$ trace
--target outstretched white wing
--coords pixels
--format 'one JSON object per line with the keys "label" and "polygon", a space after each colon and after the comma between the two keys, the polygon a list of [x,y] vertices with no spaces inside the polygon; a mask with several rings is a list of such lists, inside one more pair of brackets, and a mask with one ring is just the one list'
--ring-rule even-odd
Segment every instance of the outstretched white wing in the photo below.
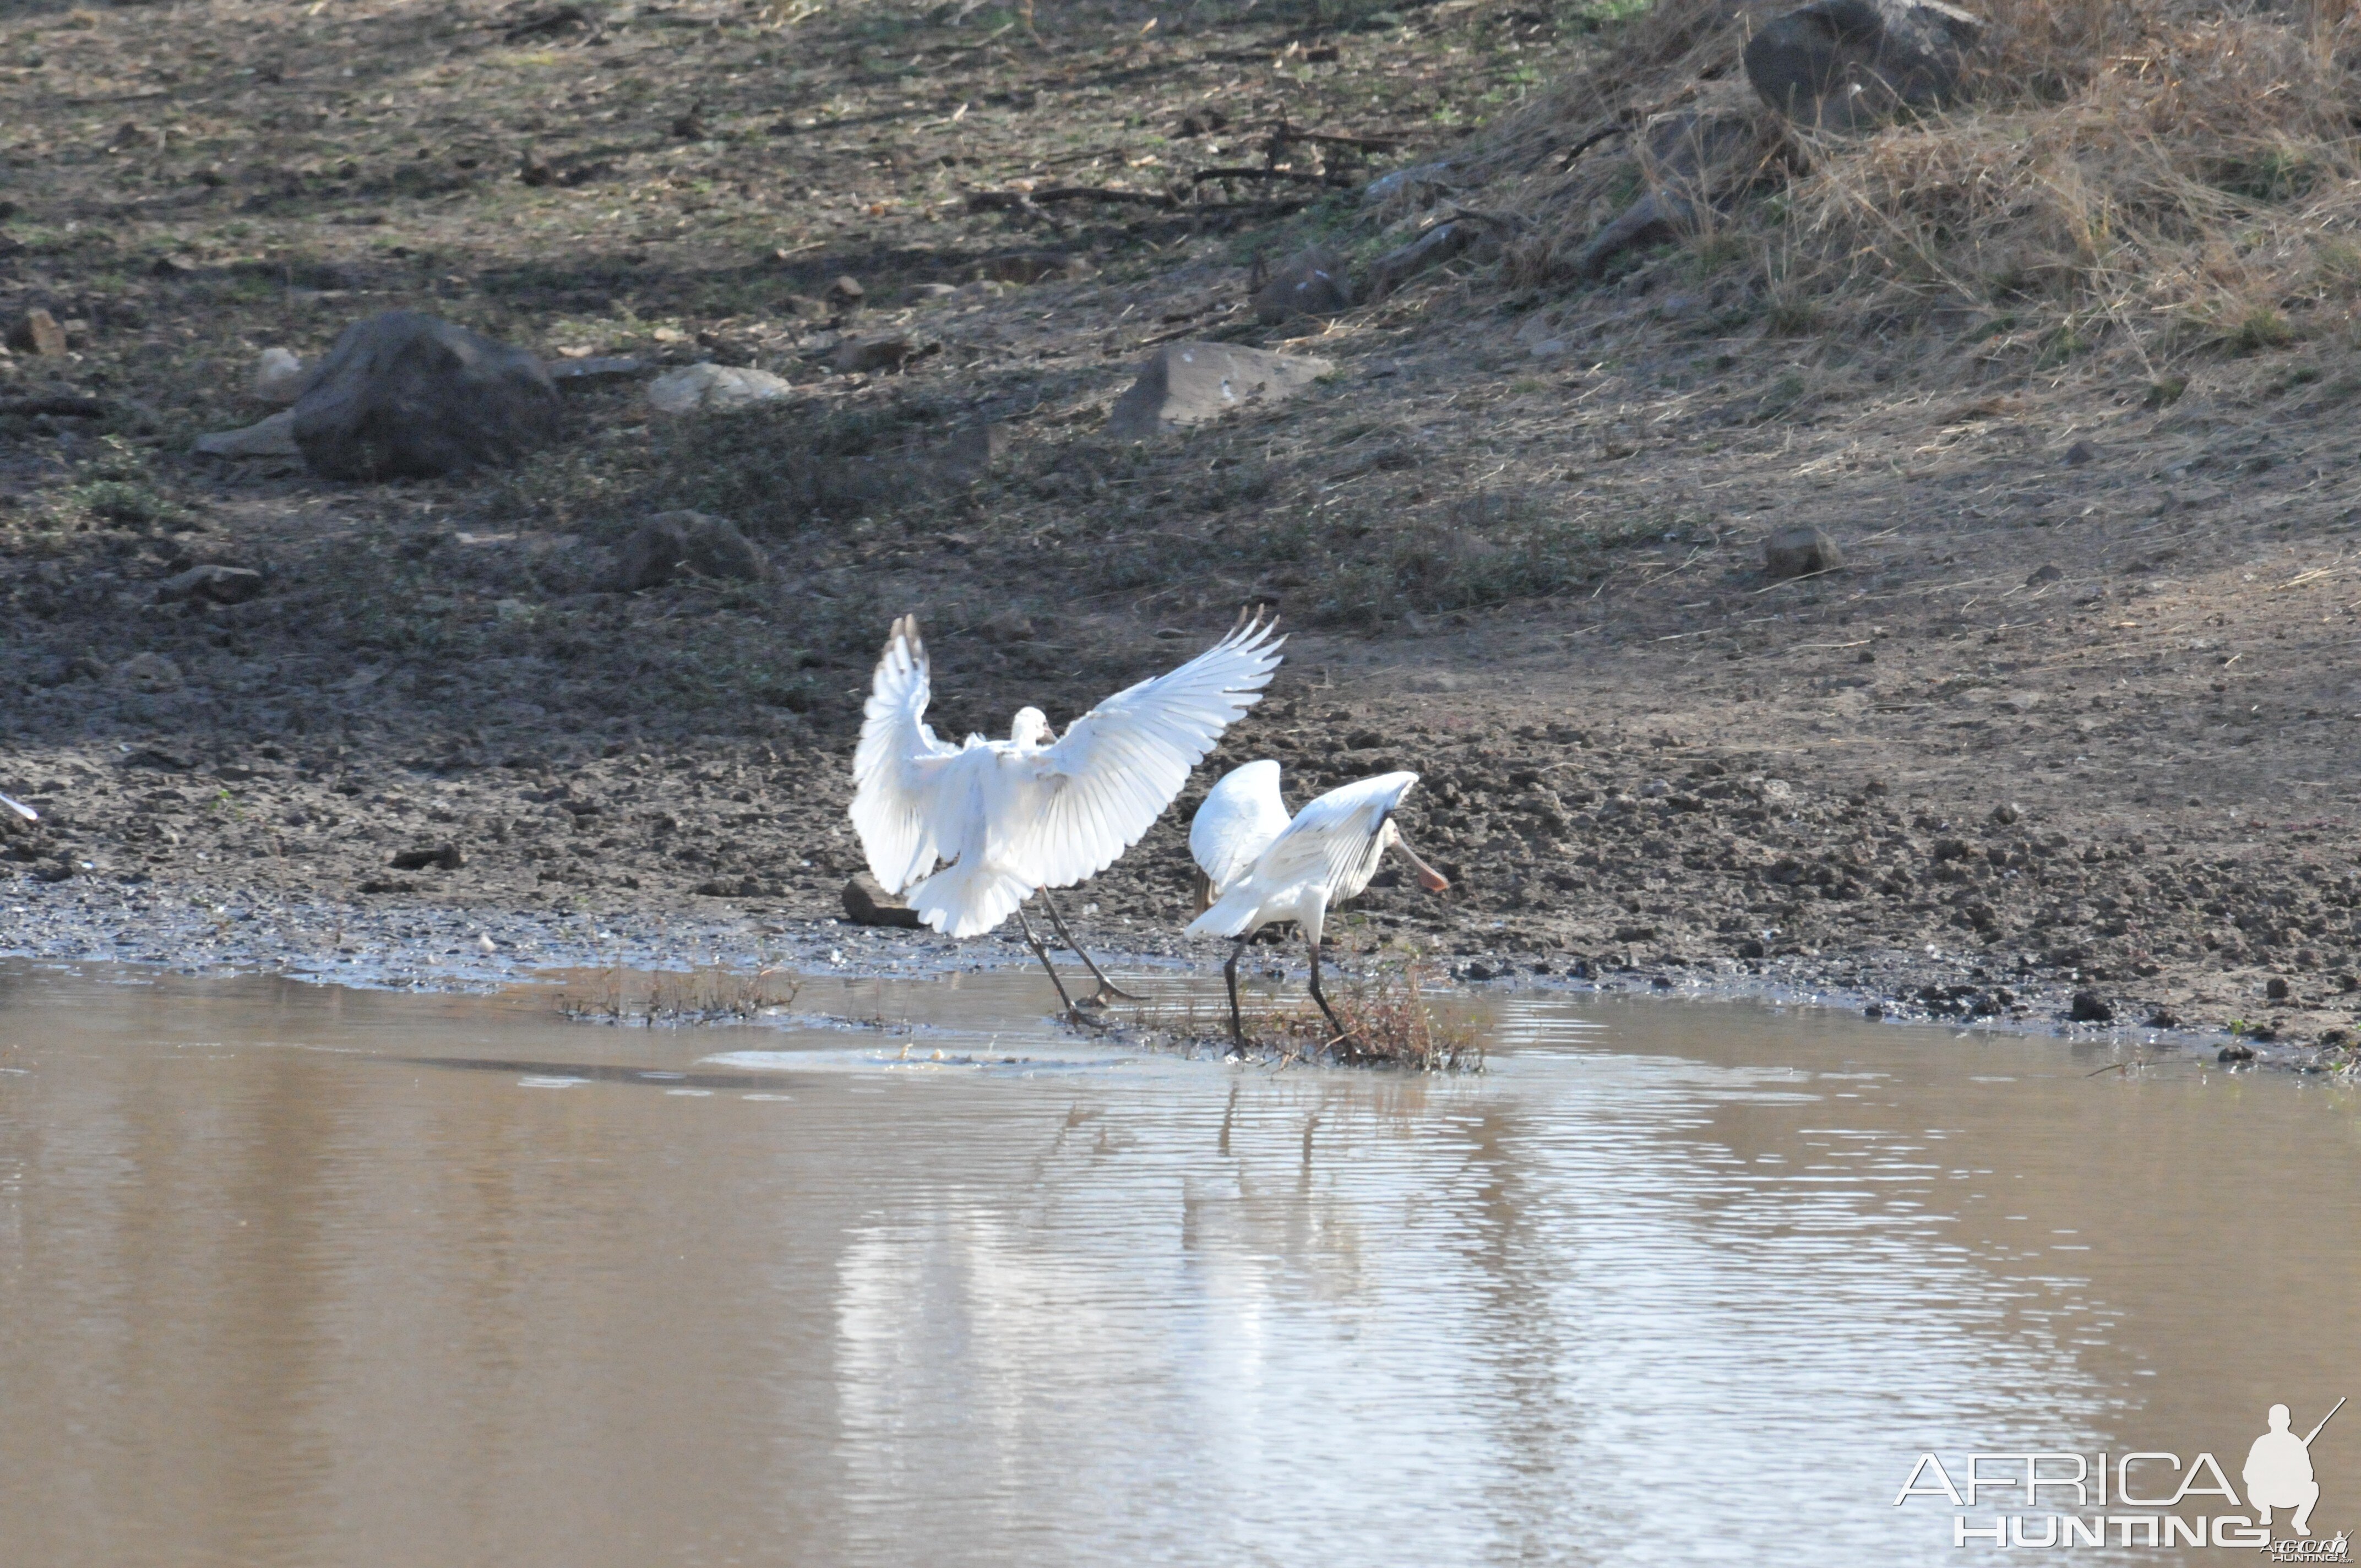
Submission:
{"label": "outstretched white wing", "polygon": [[1386,821],[1420,777],[1416,773],[1397,772],[1346,784],[1314,799],[1296,814],[1288,829],[1260,857],[1250,873],[1253,883],[1271,892],[1314,884],[1325,888],[1329,904],[1338,904],[1362,891],[1375,872],[1380,848],[1378,839]]}
{"label": "outstretched white wing", "polygon": [[1114,695],[1072,724],[1057,744],[1035,754],[1010,757],[1008,766],[1018,773],[1011,809],[996,824],[1006,836],[993,857],[1037,885],[1065,887],[1102,872],[1141,837],[1180,790],[1190,771],[1212,749],[1226,728],[1259,700],[1281,660],[1275,623],[1256,615],[1186,665]]}
{"label": "outstretched white wing", "polygon": [[1287,829],[1263,851],[1247,873],[1226,886],[1219,899],[1187,927],[1187,933],[1242,937],[1268,919],[1290,917],[1307,890],[1317,889],[1320,907],[1336,905],[1362,891],[1375,872],[1384,846],[1381,834],[1389,816],[1418,780],[1416,773],[1400,772],[1353,782],[1315,798],[1298,812]]}
{"label": "outstretched white wing", "polygon": [[898,894],[930,872],[937,858],[943,815],[935,798],[945,760],[959,755],[958,749],[940,743],[923,718],[930,696],[928,659],[914,616],[896,620],[874,674],[854,764],[856,793],[850,813],[863,845],[872,873],[887,892]]}
{"label": "outstretched white wing", "polygon": [[1192,858],[1216,894],[1246,873],[1257,857],[1288,828],[1289,821],[1280,789],[1280,766],[1276,761],[1265,759],[1247,762],[1226,773],[1208,794],[1192,818],[1189,842]]}

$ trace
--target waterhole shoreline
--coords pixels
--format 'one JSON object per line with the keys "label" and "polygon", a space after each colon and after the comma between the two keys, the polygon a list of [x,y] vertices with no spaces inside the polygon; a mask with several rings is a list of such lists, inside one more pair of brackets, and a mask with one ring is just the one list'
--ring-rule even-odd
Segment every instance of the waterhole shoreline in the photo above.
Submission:
{"label": "waterhole shoreline", "polygon": [[[391,907],[246,893],[141,898],[137,890],[89,883],[23,887],[5,905],[0,957],[222,979],[258,974],[371,990],[474,993],[536,984],[585,1000],[588,975],[711,971],[715,976],[896,980],[1032,968],[1037,960],[1010,931],[957,944],[930,932],[884,929],[748,910],[669,915],[635,909],[550,912],[425,904]],[[1922,1028],[2057,1037],[2119,1061],[2219,1061],[2223,1035],[2125,1020],[2070,1022],[2071,986],[1999,975],[1962,956],[1892,950],[1722,961],[1711,967],[1571,959],[1562,954],[1488,950],[1473,957],[1442,952],[1423,959],[1444,994],[1474,999],[1514,993],[1602,994],[1818,1009]],[[1203,977],[1217,970],[1223,949],[1127,924],[1078,917],[1079,935],[1111,970]],[[2313,1072],[2331,1066],[2315,1048],[2238,1040],[2259,1067]],[[1254,947],[1245,972],[1301,986],[1301,955],[1286,942]],[[698,1010],[689,1006],[669,1021],[697,1022]],[[595,1023],[596,1004],[577,1011]],[[1347,952],[1346,969],[1367,965]]]}

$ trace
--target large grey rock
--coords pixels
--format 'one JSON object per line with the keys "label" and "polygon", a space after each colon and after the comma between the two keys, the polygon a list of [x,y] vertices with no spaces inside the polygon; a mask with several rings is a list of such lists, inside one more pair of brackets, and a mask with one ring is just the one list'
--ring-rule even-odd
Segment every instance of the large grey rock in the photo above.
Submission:
{"label": "large grey rock", "polygon": [[1258,322],[1274,325],[1298,316],[1328,316],[1351,309],[1354,302],[1354,291],[1344,257],[1331,246],[1316,246],[1301,251],[1280,266],[1254,293],[1253,304]]}
{"label": "large grey rock", "polygon": [[620,553],[616,585],[625,592],[661,586],[686,572],[715,578],[758,582],[768,575],[767,555],[728,521],[691,510],[675,510],[653,516],[628,537]]}
{"label": "large grey rock", "polygon": [[1143,367],[1136,383],[1114,404],[1105,429],[1120,440],[1141,440],[1207,421],[1250,404],[1272,404],[1296,395],[1335,367],[1327,359],[1209,342],[1183,342],[1164,345]]}
{"label": "large grey rock", "polygon": [[648,387],[648,400],[660,412],[681,414],[704,410],[723,410],[786,398],[794,390],[791,383],[777,376],[759,369],[700,363],[661,374]]}
{"label": "large grey rock", "polygon": [[324,477],[360,481],[438,477],[509,462],[556,437],[560,405],[555,389],[538,356],[423,313],[396,310],[346,326],[291,410],[294,439],[308,465]]}
{"label": "large grey rock", "polygon": [[1905,109],[1928,109],[1954,101],[1960,93],[1969,52],[1984,28],[1980,18],[1936,0],[1814,0],[1769,22],[1748,43],[1742,55],[1747,77],[1765,103],[1795,125],[1825,130],[1850,130],[1877,124]]}

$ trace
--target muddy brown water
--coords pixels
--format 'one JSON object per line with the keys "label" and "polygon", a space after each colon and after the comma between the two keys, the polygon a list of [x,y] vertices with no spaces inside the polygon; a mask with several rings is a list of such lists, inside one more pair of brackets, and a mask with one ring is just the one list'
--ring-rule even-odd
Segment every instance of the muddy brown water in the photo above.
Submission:
{"label": "muddy brown water", "polygon": [[[598,1028],[554,1017],[546,991],[443,997],[12,964],[0,980],[0,1563],[258,1565],[1943,1563],[2000,1559],[1952,1532],[2062,1511],[1990,1491],[1974,1510],[1899,1493],[1925,1452],[1964,1479],[1968,1454],[2214,1454],[2233,1483],[2274,1401],[2301,1432],[2361,1380],[2351,1330],[2361,1278],[2361,1124],[2353,1092],[2288,1075],[2227,1075],[2194,1062],[2092,1078],[2106,1049],[2039,1037],[1890,1029],[1811,1011],[1531,995],[1495,1001],[1492,1071],[1463,1080],[1248,1068],[1136,1055],[1058,1035],[1025,974],[812,983],[787,1014],[726,1028]],[[2346,1409],[2314,1442],[2318,1535],[2361,1526],[2361,1417]],[[2086,1561],[2261,1561],[2253,1551],[2114,1545]],[[2174,1483],[2153,1457],[2132,1472],[2143,1495]],[[2196,1494],[2168,1513],[2201,1519],[2231,1504]]]}

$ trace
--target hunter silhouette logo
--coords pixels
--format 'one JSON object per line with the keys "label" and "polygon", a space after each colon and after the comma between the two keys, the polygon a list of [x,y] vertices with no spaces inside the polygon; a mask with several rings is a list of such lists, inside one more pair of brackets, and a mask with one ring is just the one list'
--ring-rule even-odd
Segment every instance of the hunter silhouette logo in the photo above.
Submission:
{"label": "hunter silhouette logo", "polygon": [[[1940,1497],[1951,1506],[1953,1546],[1982,1543],[2004,1548],[2209,1547],[2252,1549],[2272,1563],[2351,1563],[2351,1546],[2345,1531],[2314,1538],[2310,1525],[2323,1491],[2314,1467],[2313,1444],[2346,1401],[2341,1398],[2307,1432],[2296,1433],[2289,1406],[2274,1403],[2266,1413],[2267,1431],[2252,1441],[2241,1474],[2244,1499],[2212,1452],[2191,1456],[2156,1450],[2092,1455],[2076,1453],[1982,1453],[1967,1454],[1963,1468],[1948,1469],[1938,1453],[1922,1453],[1894,1501],[1897,1508],[1918,1497]],[[2002,1514],[1978,1520],[1970,1510],[1993,1505],[1988,1494],[2000,1494]],[[2274,1538],[2274,1516],[2288,1509],[2287,1535]]]}
{"label": "hunter silhouette logo", "polygon": [[2289,1526],[2295,1537],[2308,1537],[2310,1516],[2320,1497],[2320,1487],[2314,1475],[2310,1451],[2312,1442],[2345,1401],[2343,1398],[2310,1433],[2298,1440],[2290,1429],[2290,1412],[2286,1404],[2273,1404],[2267,1414],[2268,1431],[2255,1440],[2241,1475],[2260,1528],[2270,1529],[2273,1510],[2285,1507],[2295,1510]]}

